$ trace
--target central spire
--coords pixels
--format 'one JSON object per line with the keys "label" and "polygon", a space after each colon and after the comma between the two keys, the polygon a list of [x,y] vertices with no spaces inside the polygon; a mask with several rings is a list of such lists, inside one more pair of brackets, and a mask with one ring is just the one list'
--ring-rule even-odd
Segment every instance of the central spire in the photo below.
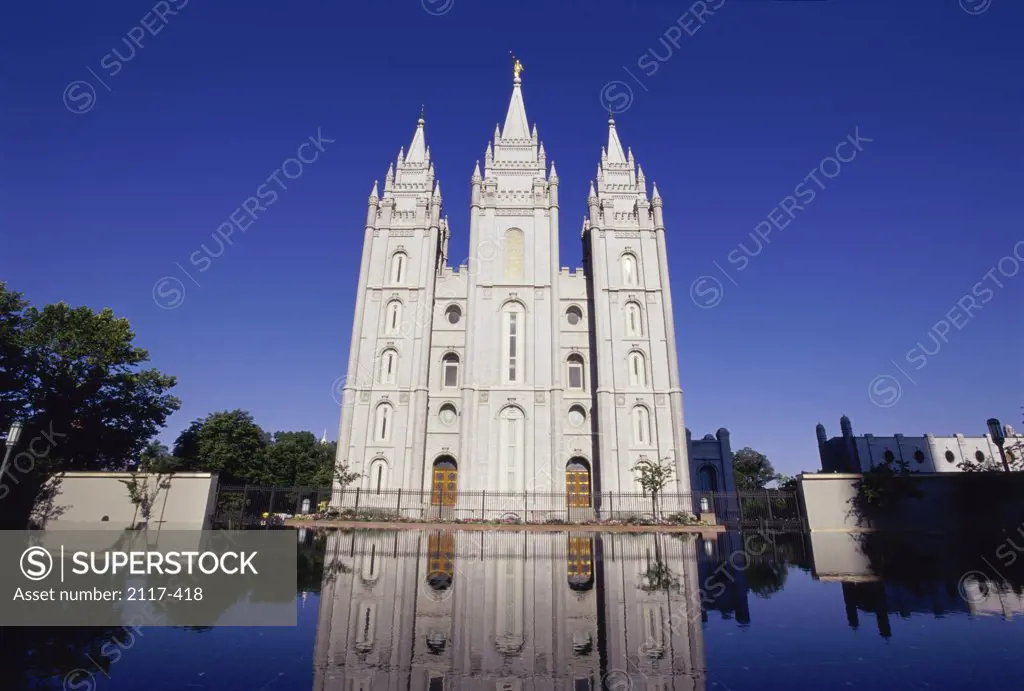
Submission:
{"label": "central spire", "polygon": [[501,136],[502,139],[530,139],[531,136],[525,111],[525,107],[521,89],[522,80],[520,75],[524,70],[522,63],[513,55],[513,91]]}

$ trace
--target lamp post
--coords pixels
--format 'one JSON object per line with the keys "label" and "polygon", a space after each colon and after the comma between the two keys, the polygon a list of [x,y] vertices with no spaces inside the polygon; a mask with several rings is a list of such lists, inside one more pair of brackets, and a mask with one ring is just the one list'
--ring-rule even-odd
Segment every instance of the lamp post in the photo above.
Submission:
{"label": "lamp post", "polygon": [[1004,449],[1005,439],[1005,431],[1000,421],[994,417],[987,420],[987,425],[991,438],[999,450],[1003,466],[1006,472],[1010,472],[1010,468],[1006,456]]}
{"label": "lamp post", "polygon": [[0,465],[0,480],[6,472],[13,449],[19,440],[22,429],[23,423],[19,421],[14,421],[9,430],[6,439],[6,449],[2,465]]}

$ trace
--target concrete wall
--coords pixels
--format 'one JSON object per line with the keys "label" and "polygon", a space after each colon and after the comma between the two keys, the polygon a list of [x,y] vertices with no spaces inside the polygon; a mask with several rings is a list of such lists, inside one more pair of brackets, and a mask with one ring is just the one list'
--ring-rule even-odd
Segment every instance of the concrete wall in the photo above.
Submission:
{"label": "concrete wall", "polygon": [[865,517],[854,511],[851,501],[857,494],[857,484],[863,475],[848,473],[802,474],[798,477],[800,498],[809,531],[841,531],[862,530],[953,531],[982,520],[991,525],[1011,526],[1020,524],[1024,513],[1024,472],[1008,473],[912,473],[912,481],[922,496],[904,498],[884,512],[872,511]]}
{"label": "concrete wall", "polygon": [[[127,488],[121,481],[136,477],[135,473],[117,472],[69,472],[53,476],[50,481],[55,489],[55,496],[48,503],[37,505],[33,513],[33,521],[40,529],[55,530],[98,529],[122,531],[142,521],[142,517],[130,500]],[[166,477],[169,486],[157,494],[148,527],[174,530],[209,529],[217,495],[218,477],[217,473],[178,473]],[[156,476],[148,476],[149,486],[155,486]],[[139,472],[138,477],[148,477]]]}

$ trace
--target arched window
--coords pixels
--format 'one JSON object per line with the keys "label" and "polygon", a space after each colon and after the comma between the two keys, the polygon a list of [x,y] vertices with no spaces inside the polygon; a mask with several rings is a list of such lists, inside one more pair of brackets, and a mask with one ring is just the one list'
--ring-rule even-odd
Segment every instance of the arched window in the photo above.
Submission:
{"label": "arched window", "polygon": [[379,458],[372,461],[368,475],[368,489],[378,494],[387,487],[387,462],[383,459]]}
{"label": "arched window", "polygon": [[404,280],[408,258],[404,252],[396,252],[392,258],[390,280],[392,284],[402,284]]}
{"label": "arched window", "polygon": [[449,324],[453,325],[457,325],[461,319],[462,313],[460,308],[456,305],[450,305],[445,312],[445,317]]}
{"label": "arched window", "polygon": [[378,379],[381,384],[387,385],[391,385],[395,384],[397,377],[397,372],[398,356],[397,351],[390,349],[385,349],[381,355],[380,367],[379,372]]}
{"label": "arched window", "polygon": [[637,303],[631,301],[626,304],[625,314],[626,320],[626,332],[628,336],[637,337],[643,336],[643,332],[642,315],[640,307]]}
{"label": "arched window", "polygon": [[502,318],[502,363],[501,367],[504,384],[522,383],[525,379],[523,353],[525,341],[525,310],[522,304],[517,302],[510,302],[503,307]]}
{"label": "arched window", "polygon": [[502,410],[500,414],[499,441],[499,490],[506,491],[515,491],[518,487],[518,480],[521,476],[520,469],[525,467],[525,419],[522,411],[518,407],[510,406]]}
{"label": "arched window", "polygon": [[385,333],[392,335],[398,334],[400,329],[401,321],[402,304],[397,300],[393,300],[387,304],[385,312]]}
{"label": "arched window", "polygon": [[631,387],[637,388],[646,386],[647,382],[646,371],[646,365],[644,355],[636,350],[629,353],[627,360],[629,383]]}
{"label": "arched window", "polygon": [[573,354],[568,357],[568,385],[570,389],[581,390],[585,389],[584,380],[584,362],[582,357],[577,354]]}
{"label": "arched window", "polygon": [[633,408],[632,415],[633,439],[636,446],[646,446],[650,444],[651,436],[649,412],[646,407],[637,405]]}
{"label": "arched window", "polygon": [[459,357],[453,353],[448,353],[443,357],[442,364],[442,388],[456,388],[458,384]]}
{"label": "arched window", "polygon": [[376,407],[374,422],[374,430],[373,439],[377,442],[386,442],[391,439],[393,420],[393,409],[389,403],[382,403]]}
{"label": "arched window", "polygon": [[506,282],[520,282],[524,280],[525,240],[523,231],[513,227],[505,232],[505,258],[504,277]]}
{"label": "arched window", "polygon": [[578,306],[570,306],[566,312],[566,318],[569,325],[574,326],[578,325],[582,319],[582,312]]}
{"label": "arched window", "polygon": [[622,281],[625,286],[638,286],[638,265],[637,258],[631,253],[622,254],[621,262],[622,274]]}

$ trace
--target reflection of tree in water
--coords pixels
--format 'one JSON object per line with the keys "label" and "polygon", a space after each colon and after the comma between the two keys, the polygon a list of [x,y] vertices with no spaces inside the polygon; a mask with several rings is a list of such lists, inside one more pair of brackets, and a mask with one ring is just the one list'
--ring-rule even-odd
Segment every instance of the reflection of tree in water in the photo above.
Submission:
{"label": "reflection of tree in water", "polygon": [[340,573],[351,573],[351,568],[343,563],[339,558],[332,558],[328,563],[326,553],[327,540],[332,531],[316,530],[307,534],[307,539],[299,545],[297,559],[297,592],[308,592],[317,593],[321,592],[322,587],[332,582]]}

